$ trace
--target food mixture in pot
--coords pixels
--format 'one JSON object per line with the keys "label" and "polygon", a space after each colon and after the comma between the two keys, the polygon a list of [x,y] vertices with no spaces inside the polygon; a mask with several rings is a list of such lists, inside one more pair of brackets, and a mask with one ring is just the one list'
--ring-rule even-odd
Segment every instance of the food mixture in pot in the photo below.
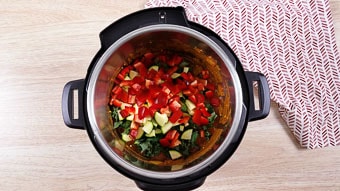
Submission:
{"label": "food mixture in pot", "polygon": [[214,123],[219,119],[217,108],[221,103],[221,101],[217,94],[217,87],[210,79],[211,72],[201,66],[193,65],[190,61],[179,55],[174,53],[155,53],[149,52],[138,58],[133,60],[129,65],[123,66],[115,79],[110,98],[109,105],[113,122],[113,129],[128,146],[144,157],[153,160],[175,160],[181,158],[185,158],[194,153],[200,150],[203,145],[209,140],[214,132]]}

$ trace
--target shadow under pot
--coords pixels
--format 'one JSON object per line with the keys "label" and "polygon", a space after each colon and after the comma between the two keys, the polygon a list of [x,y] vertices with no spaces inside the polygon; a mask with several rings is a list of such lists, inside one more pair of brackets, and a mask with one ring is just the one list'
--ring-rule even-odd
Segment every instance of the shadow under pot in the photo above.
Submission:
{"label": "shadow under pot", "polygon": [[[236,56],[224,41],[212,31],[187,19],[183,8],[162,7],[142,10],[124,17],[110,25],[100,33],[101,47],[89,67],[86,78],[69,82],[64,86],[62,101],[62,111],[65,124],[72,128],[85,129],[94,146],[105,161],[122,174],[134,180],[139,188],[145,190],[190,190],[201,186],[208,175],[212,173],[225,163],[238,147],[245,132],[248,121],[263,119],[268,115],[270,106],[269,88],[266,79],[262,74],[254,72],[245,72]],[[255,109],[254,93],[259,96],[259,109]],[[257,83],[257,92],[253,92],[253,83]]]}

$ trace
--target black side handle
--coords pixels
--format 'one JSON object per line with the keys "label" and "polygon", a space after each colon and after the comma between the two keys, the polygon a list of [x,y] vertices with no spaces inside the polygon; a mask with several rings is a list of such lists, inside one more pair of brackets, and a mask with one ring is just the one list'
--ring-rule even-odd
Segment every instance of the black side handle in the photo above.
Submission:
{"label": "black side handle", "polygon": [[165,24],[171,24],[185,26],[189,26],[185,11],[183,7],[160,7],[156,8],[150,8],[135,12],[124,17],[116,21],[103,30],[100,34],[100,38],[102,46],[102,48],[106,49],[110,46],[116,41],[124,35],[139,28],[150,25]]}
{"label": "black side handle", "polygon": [[[62,113],[64,122],[68,127],[78,129],[85,129],[84,117],[83,106],[83,97],[85,81],[84,79],[80,79],[80,80],[71,81],[67,83],[64,87],[62,97]],[[78,100],[74,100],[75,98],[75,93],[77,90]],[[75,111],[76,108],[79,111]],[[77,113],[77,116],[75,116],[75,113]]]}
{"label": "black side handle", "polygon": [[[255,72],[245,72],[245,73],[247,80],[248,85],[250,102],[249,109],[249,121],[252,121],[262,119],[268,116],[270,109],[270,92],[267,80],[265,76],[263,74]],[[259,107],[259,108],[260,109],[256,110],[255,105],[254,95],[255,95],[253,90],[254,84],[254,82],[257,82],[258,86]]]}

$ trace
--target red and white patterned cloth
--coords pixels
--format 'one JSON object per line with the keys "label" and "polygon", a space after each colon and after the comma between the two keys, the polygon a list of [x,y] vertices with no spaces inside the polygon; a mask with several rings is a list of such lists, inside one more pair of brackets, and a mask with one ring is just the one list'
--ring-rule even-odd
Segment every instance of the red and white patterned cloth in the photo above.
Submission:
{"label": "red and white patterned cloth", "polygon": [[302,146],[312,149],[340,145],[340,58],[335,39],[334,29],[328,0],[229,0],[149,0],[145,7],[174,6],[184,6],[189,20],[199,23],[213,30],[225,40],[233,50],[240,60],[245,70],[257,71],[266,75],[271,91],[271,99],[278,103],[280,113],[294,135]]}

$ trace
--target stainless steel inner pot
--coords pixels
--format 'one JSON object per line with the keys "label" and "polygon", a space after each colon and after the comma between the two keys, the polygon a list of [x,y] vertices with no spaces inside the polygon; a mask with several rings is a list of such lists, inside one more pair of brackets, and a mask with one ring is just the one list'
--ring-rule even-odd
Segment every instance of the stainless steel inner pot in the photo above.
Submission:
{"label": "stainless steel inner pot", "polygon": [[[133,31],[125,35],[109,47],[109,48],[98,61],[92,72],[87,89],[88,95],[86,102],[89,121],[97,142],[112,159],[118,164],[126,168],[130,169],[135,173],[152,178],[160,178],[164,179],[189,175],[193,172],[207,167],[210,163],[218,158],[228,146],[237,130],[242,112],[242,89],[236,72],[233,68],[234,64],[217,44],[199,32],[191,29],[180,26],[164,24],[160,26],[156,25],[148,26],[138,30]],[[159,168],[165,166],[157,166],[157,161],[153,165],[146,162],[138,163],[132,159],[138,160],[137,156],[126,156],[123,158],[114,151],[118,149],[124,152],[124,142],[112,132],[112,122],[111,117],[108,111],[108,104],[113,82],[121,67],[127,64],[128,61],[147,52],[156,52],[163,50],[169,50],[181,53],[198,60],[202,60],[202,64],[208,64],[209,61],[216,65],[207,68],[217,70],[214,77],[216,82],[221,84],[222,89],[224,95],[223,99],[227,102],[232,102],[233,108],[226,108],[221,105],[222,115],[230,115],[232,121],[228,120],[218,128],[223,128],[221,135],[217,142],[223,142],[215,152],[210,153],[191,161],[187,164],[175,163],[171,164],[165,168]],[[132,155],[130,152],[125,155]]]}

